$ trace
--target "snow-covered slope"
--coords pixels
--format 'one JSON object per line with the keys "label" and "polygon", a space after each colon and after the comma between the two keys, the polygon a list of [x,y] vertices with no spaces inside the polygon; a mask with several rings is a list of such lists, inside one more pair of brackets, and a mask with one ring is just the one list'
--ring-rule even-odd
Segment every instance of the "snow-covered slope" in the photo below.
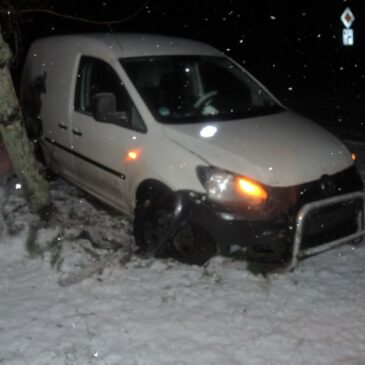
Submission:
{"label": "snow-covered slope", "polygon": [[[293,273],[278,274],[267,277],[253,275],[248,271],[244,262],[217,257],[203,267],[188,266],[168,260],[141,259],[134,256],[129,222],[117,214],[94,203],[78,190],[60,179],[50,184],[57,212],[49,223],[40,225],[38,219],[29,213],[19,190],[15,190],[16,180],[11,180],[6,186],[3,181],[0,190],[0,199],[5,221],[0,240],[0,365],[33,365],[96,364],[111,365],[220,364],[268,365],[331,364],[363,365],[365,361],[365,245],[342,247],[305,260]],[[364,166],[360,155],[359,166]]]}

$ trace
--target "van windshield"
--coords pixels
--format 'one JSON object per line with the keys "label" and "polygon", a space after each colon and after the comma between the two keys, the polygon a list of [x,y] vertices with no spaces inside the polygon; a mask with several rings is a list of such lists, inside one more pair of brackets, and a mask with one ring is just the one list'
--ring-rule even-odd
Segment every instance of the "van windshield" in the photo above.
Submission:
{"label": "van windshield", "polygon": [[275,113],[283,110],[272,97],[245,72],[228,59],[221,57],[197,56],[161,56],[126,59],[122,59],[121,63],[131,80],[157,121],[164,123],[183,123],[202,122],[215,120],[220,121],[244,118]]}

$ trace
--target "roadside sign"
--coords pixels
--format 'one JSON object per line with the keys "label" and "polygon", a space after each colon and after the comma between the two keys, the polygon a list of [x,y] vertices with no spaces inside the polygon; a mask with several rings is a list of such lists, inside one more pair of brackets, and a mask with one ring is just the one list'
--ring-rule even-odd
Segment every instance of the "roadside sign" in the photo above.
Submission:
{"label": "roadside sign", "polygon": [[351,27],[355,19],[354,15],[349,7],[347,7],[343,12],[340,17],[342,22],[345,27],[343,30],[342,38],[342,42],[344,46],[353,46],[354,44],[354,32],[352,28],[351,30]]}
{"label": "roadside sign", "polygon": [[341,16],[341,19],[345,27],[348,29],[350,28],[355,19],[355,18],[350,8],[348,6],[344,11]]}
{"label": "roadside sign", "polygon": [[343,29],[343,45],[346,46],[350,46],[354,45],[354,34],[353,29]]}

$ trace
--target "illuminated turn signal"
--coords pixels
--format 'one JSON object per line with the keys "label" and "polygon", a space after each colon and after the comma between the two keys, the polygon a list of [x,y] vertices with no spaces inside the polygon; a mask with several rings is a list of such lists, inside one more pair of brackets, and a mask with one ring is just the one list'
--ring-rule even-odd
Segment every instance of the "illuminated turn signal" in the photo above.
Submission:
{"label": "illuminated turn signal", "polygon": [[261,201],[265,201],[266,200],[268,195],[264,188],[262,187],[258,184],[246,178],[240,177],[238,178],[237,179],[237,188],[238,192],[242,194],[247,196],[247,195],[253,198],[255,198]]}
{"label": "illuminated turn signal", "polygon": [[352,160],[355,161],[356,159],[356,155],[357,154],[353,153],[351,155]]}

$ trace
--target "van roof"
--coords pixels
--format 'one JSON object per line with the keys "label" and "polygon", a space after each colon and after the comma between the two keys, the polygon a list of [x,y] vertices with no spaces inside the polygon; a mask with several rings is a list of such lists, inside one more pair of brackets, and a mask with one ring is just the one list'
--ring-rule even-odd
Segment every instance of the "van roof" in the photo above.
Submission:
{"label": "van roof", "polygon": [[221,52],[207,44],[200,42],[187,39],[160,35],[131,33],[87,33],[85,34],[79,34],[56,36],[40,39],[35,42],[39,46],[52,47],[73,48],[79,46],[79,50],[95,50],[110,53],[119,58],[125,58],[146,56],[163,55],[222,55]]}

